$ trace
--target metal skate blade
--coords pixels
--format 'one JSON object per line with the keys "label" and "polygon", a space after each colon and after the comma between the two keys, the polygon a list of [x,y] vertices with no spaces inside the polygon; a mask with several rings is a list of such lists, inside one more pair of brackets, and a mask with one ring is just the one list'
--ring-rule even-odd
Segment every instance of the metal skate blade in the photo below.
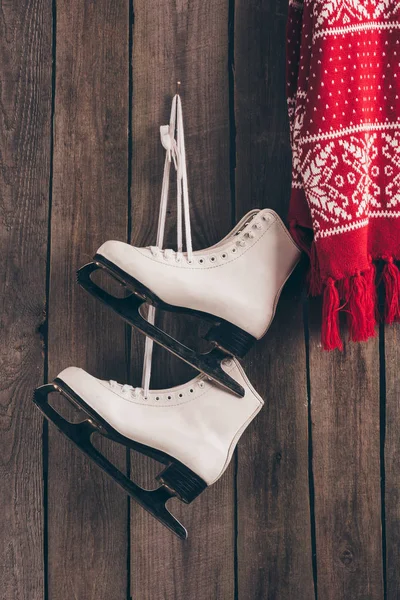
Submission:
{"label": "metal skate blade", "polygon": [[[60,379],[56,379],[54,383],[41,386],[35,390],[33,401],[46,418],[56,426],[59,431],[71,441],[88,457],[113,479],[125,492],[147,511],[181,539],[187,539],[187,530],[168,510],[165,505],[168,500],[177,495],[164,484],[153,490],[146,490],[137,485],[118,469],[95,448],[91,441],[92,434],[96,432],[120,443],[124,443],[124,438],[116,432],[94,411],[88,407],[80,397]],[[80,423],[71,423],[59,414],[48,402],[48,395],[53,392],[58,392],[85,413],[88,418]],[[141,444],[130,443],[135,450],[140,451]]]}
{"label": "metal skate blade", "polygon": [[[146,299],[133,295],[123,298],[117,298],[98,286],[91,278],[91,274],[99,268],[107,270],[112,276],[122,280],[131,291],[136,285],[144,287],[130,278],[114,265],[100,258],[94,262],[87,264],[77,272],[78,283],[93,296],[112,309],[129,324],[199,371],[203,373],[239,397],[244,397],[245,393],[243,387],[221,368],[222,359],[226,358],[226,354],[218,348],[214,348],[210,352],[203,354],[197,353],[192,349],[186,346],[155,325],[148,322],[140,313],[140,308],[146,300],[165,309],[165,305],[148,292]],[[140,292],[144,293],[142,288]]]}

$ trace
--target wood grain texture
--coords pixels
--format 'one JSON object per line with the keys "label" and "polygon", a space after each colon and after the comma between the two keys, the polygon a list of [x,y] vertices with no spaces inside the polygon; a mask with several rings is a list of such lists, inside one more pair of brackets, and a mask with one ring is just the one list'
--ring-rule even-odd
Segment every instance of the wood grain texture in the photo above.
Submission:
{"label": "wood grain texture", "polygon": [[[133,87],[132,234],[132,244],[139,245],[155,242],[164,155],[159,136],[159,126],[169,122],[170,103],[176,90],[176,81],[180,79],[185,126],[194,249],[205,247],[217,241],[230,230],[232,212],[230,190],[229,154],[228,20],[228,0],[157,1],[150,3],[144,0],[136,0],[135,5],[135,23],[133,37]],[[132,597],[142,600],[234,599],[234,495],[232,467],[216,485],[206,491],[190,506],[173,503],[172,510],[188,529],[190,538],[184,542],[177,539],[133,503],[131,512],[132,534]],[[172,386],[189,379],[193,374],[184,364],[164,351],[156,349],[154,360],[153,387]],[[195,343],[199,331],[197,322],[172,315],[162,320],[162,327],[189,344]],[[150,462],[132,453],[132,478],[153,486],[157,468],[148,466]],[[173,184],[168,215],[166,246],[176,247],[175,234],[176,210]],[[136,383],[140,382],[142,338],[134,334],[132,353],[133,367]]]}
{"label": "wood grain texture", "polygon": [[[239,599],[295,598],[310,599],[314,597],[311,550],[311,536],[308,473],[308,414],[305,349],[301,291],[302,287],[302,274],[297,271],[283,292],[273,324],[265,337],[246,358],[245,366],[248,376],[265,401],[265,406],[238,447],[237,501],[238,505],[238,569]],[[285,219],[290,191],[290,169],[291,159],[284,87],[286,2],[272,3],[260,0],[249,2],[235,0],[235,89],[236,139],[236,196],[237,218],[253,207],[272,207]]]}
{"label": "wood grain texture", "polygon": [[384,339],[385,343],[386,383],[386,404],[384,418],[384,422],[381,421],[381,437],[384,441],[384,482],[386,546],[386,564],[387,600],[397,600],[400,596],[400,574],[399,570],[400,560],[400,465],[399,440],[400,418],[400,406],[399,402],[400,394],[399,362],[400,356],[399,352],[400,334],[399,325],[385,326]]}
{"label": "wood grain texture", "polygon": [[320,349],[320,305],[314,302],[311,306],[310,354],[313,457],[318,585],[318,596],[325,599],[345,600],[352,598],[379,600],[383,598],[380,481],[379,396],[379,353],[377,338],[362,344],[347,343],[343,352],[325,352]]}
{"label": "wood grain texture", "polygon": [[[73,365],[84,368],[97,377],[126,381],[125,332],[123,323],[76,285],[76,270],[90,259],[101,243],[108,239],[127,239],[128,184],[127,179],[128,151],[128,3],[105,0],[85,2],[59,0],[57,4],[55,125],[53,199],[51,229],[51,259],[49,337],[49,377],[54,378],[61,369]],[[49,599],[56,600],[68,598],[91,600],[102,598],[125,599],[127,586],[127,497],[117,486],[50,425],[49,429],[48,506]],[[100,447],[120,468],[125,469],[125,448],[110,448],[103,440]],[[66,413],[65,401],[57,404]]]}
{"label": "wood grain texture", "polygon": [[[50,380],[69,364],[83,367],[96,376],[140,385],[144,336],[128,330],[120,319],[76,286],[75,273],[105,240],[113,238],[144,246],[155,242],[164,155],[158,127],[167,123],[177,80],[181,80],[191,198],[194,247],[198,249],[219,241],[250,208],[269,206],[285,218],[290,191],[290,153],[284,84],[286,0],[96,0],[12,0],[0,2],[0,242],[1,246],[0,439],[0,600],[383,600],[400,598],[399,359],[399,326],[385,327],[384,336],[364,344],[346,344],[344,352],[325,353],[320,348],[320,304],[306,301],[309,310],[303,323],[302,271],[298,269],[284,291],[271,329],[243,361],[247,375],[265,400],[264,408],[240,440],[232,465],[220,480],[188,507],[174,500],[169,508],[189,529],[189,539],[182,543],[139,507],[50,425],[46,427],[30,399],[48,371]],[[127,450],[100,439],[96,445],[119,467],[145,486],[152,487],[160,465]],[[170,354],[155,347],[153,387],[173,386],[191,378],[195,372]],[[190,346],[206,347],[198,338],[206,330],[195,318],[158,314],[160,325]],[[165,244],[175,248],[176,206],[172,184]],[[75,412],[58,397],[52,402],[71,419]],[[52,73],[55,73],[53,143],[51,139]],[[46,311],[47,268],[49,272],[48,315]]]}
{"label": "wood grain texture", "polygon": [[0,599],[40,600],[44,593],[43,560],[42,465],[42,418],[31,402],[33,389],[43,382],[43,345],[39,329],[45,317],[47,232],[50,150],[51,94],[51,59],[52,25],[51,5],[38,1],[19,0],[1,5],[0,14],[0,243],[2,259],[0,265],[1,302],[0,387],[0,541]]}

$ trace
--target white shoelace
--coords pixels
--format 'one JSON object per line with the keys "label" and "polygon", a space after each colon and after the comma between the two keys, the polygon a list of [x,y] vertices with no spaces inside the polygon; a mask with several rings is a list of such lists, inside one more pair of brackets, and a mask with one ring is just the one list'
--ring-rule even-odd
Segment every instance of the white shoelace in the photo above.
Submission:
{"label": "white shoelace", "polygon": [[[193,253],[192,246],[188,186],[182,106],[180,95],[176,94],[173,99],[170,116],[170,123],[160,127],[161,142],[166,151],[163,176],[156,246],[160,251],[163,247],[169,189],[170,168],[173,161],[177,176],[177,256],[181,255],[183,251],[183,221],[184,223],[187,258],[191,262]],[[153,350],[153,341],[146,336],[142,380],[142,386],[144,390],[144,396],[147,397],[150,385]],[[155,322],[155,310],[154,306],[149,306],[147,320],[153,326]]]}
{"label": "white shoelace", "polygon": [[117,382],[118,381],[110,380],[109,382],[112,388],[118,389],[123,393],[129,392],[133,392],[134,397],[138,395],[142,392],[142,388],[134,387],[128,384],[124,384],[122,385]]}

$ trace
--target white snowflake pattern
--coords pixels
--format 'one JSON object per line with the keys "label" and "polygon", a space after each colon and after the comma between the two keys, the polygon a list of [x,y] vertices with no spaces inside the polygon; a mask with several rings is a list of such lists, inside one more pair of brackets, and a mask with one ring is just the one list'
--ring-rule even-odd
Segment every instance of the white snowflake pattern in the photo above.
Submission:
{"label": "white snowflake pattern", "polygon": [[396,0],[370,0],[369,4],[371,8],[370,11],[371,16],[375,19],[382,18],[387,19],[393,16],[400,8],[400,3]]}
{"label": "white snowflake pattern", "polygon": [[387,159],[388,163],[385,168],[386,174],[391,176],[393,172],[392,164],[394,167],[394,171],[398,174],[394,177],[390,177],[390,182],[386,185],[385,190],[387,197],[386,208],[392,208],[400,205],[400,135],[398,132],[391,135],[387,133],[383,133],[382,138],[386,142],[382,147],[383,156]]}
{"label": "white snowflake pattern", "polygon": [[369,18],[369,12],[366,7],[364,2],[360,0],[313,0],[313,9],[314,17],[318,26],[325,24],[331,25],[336,24],[339,22],[345,24],[350,23],[351,18],[360,20],[364,18]]}
{"label": "white snowflake pattern", "polygon": [[317,27],[329,25],[339,25],[337,24],[347,25],[356,20],[369,19],[389,19],[398,12],[400,13],[400,3],[396,0],[369,0],[365,1],[361,0],[306,0],[306,4],[313,5],[313,12]]}
{"label": "white snowflake pattern", "polygon": [[378,199],[380,192],[380,187],[374,182],[373,177],[379,175],[379,169],[373,164],[377,157],[378,151],[376,146],[377,134],[366,134],[364,139],[351,136],[350,139],[339,140],[339,145],[343,150],[342,159],[344,164],[348,166],[350,173],[354,173],[354,180],[357,182],[351,197],[352,202],[356,209],[355,217],[359,218],[368,214],[370,206],[382,207]]}
{"label": "white snowflake pattern", "polygon": [[365,225],[370,217],[389,217],[400,216],[400,131],[386,132],[366,132],[353,134],[339,139],[315,143],[306,148],[302,144],[296,159],[296,167],[302,185],[295,185],[304,189],[314,225],[315,238],[335,235],[346,229],[354,229]]}
{"label": "white snowflake pattern", "polygon": [[299,151],[299,142],[302,133],[305,113],[305,107],[300,98],[298,98],[296,107],[292,109],[292,113],[288,113],[291,120],[291,133],[290,131],[292,150],[292,187],[301,187],[301,167]]}
{"label": "white snowflake pattern", "polygon": [[348,209],[349,203],[347,195],[339,190],[335,182],[335,175],[339,164],[339,160],[335,150],[335,142],[331,141],[326,145],[317,144],[312,153],[308,152],[302,162],[301,170],[304,189],[310,208],[311,214],[316,225],[316,230],[322,227],[324,221],[326,225],[338,224],[344,221],[350,221],[352,217],[351,213]]}

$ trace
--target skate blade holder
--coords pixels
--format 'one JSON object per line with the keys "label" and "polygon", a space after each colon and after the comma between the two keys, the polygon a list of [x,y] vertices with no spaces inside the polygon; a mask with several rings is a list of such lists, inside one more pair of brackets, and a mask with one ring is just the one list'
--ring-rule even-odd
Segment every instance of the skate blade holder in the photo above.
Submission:
{"label": "skate blade holder", "polygon": [[[141,307],[146,301],[165,311],[186,313],[209,319],[210,315],[170,305],[163,302],[139,282],[127,274],[102,256],[96,255],[94,261],[82,267],[77,273],[77,280],[80,285],[93,296],[112,309],[129,324],[134,327],[178,357],[240,397],[244,397],[244,388],[226,372],[222,369],[221,364],[224,359],[232,355],[243,357],[257,339],[231,324],[223,321],[214,325],[209,331],[205,337],[215,345],[213,349],[206,353],[201,354],[186,346],[155,325],[150,324],[140,313]],[[91,276],[98,269],[104,270],[132,293],[128,297],[118,298],[104,290],[93,281]]]}
{"label": "skate blade holder", "polygon": [[[187,529],[166,509],[166,502],[175,496],[184,503],[189,504],[203,492],[207,485],[201,478],[183,464],[176,461],[164,453],[131,440],[120,434],[114,429],[81,399],[69,386],[59,379],[55,379],[53,383],[44,385],[35,390],[33,401],[48,421],[54,424],[59,431],[71,441],[88,457],[118,484],[128,495],[165,526],[181,539],[187,539]],[[131,480],[97,450],[92,443],[91,438],[94,433],[98,433],[107,438],[167,465],[165,469],[155,477],[161,484],[157,489],[150,490],[144,489]],[[85,414],[84,420],[77,423],[73,423],[67,420],[48,403],[48,396],[57,391],[79,410]]]}

